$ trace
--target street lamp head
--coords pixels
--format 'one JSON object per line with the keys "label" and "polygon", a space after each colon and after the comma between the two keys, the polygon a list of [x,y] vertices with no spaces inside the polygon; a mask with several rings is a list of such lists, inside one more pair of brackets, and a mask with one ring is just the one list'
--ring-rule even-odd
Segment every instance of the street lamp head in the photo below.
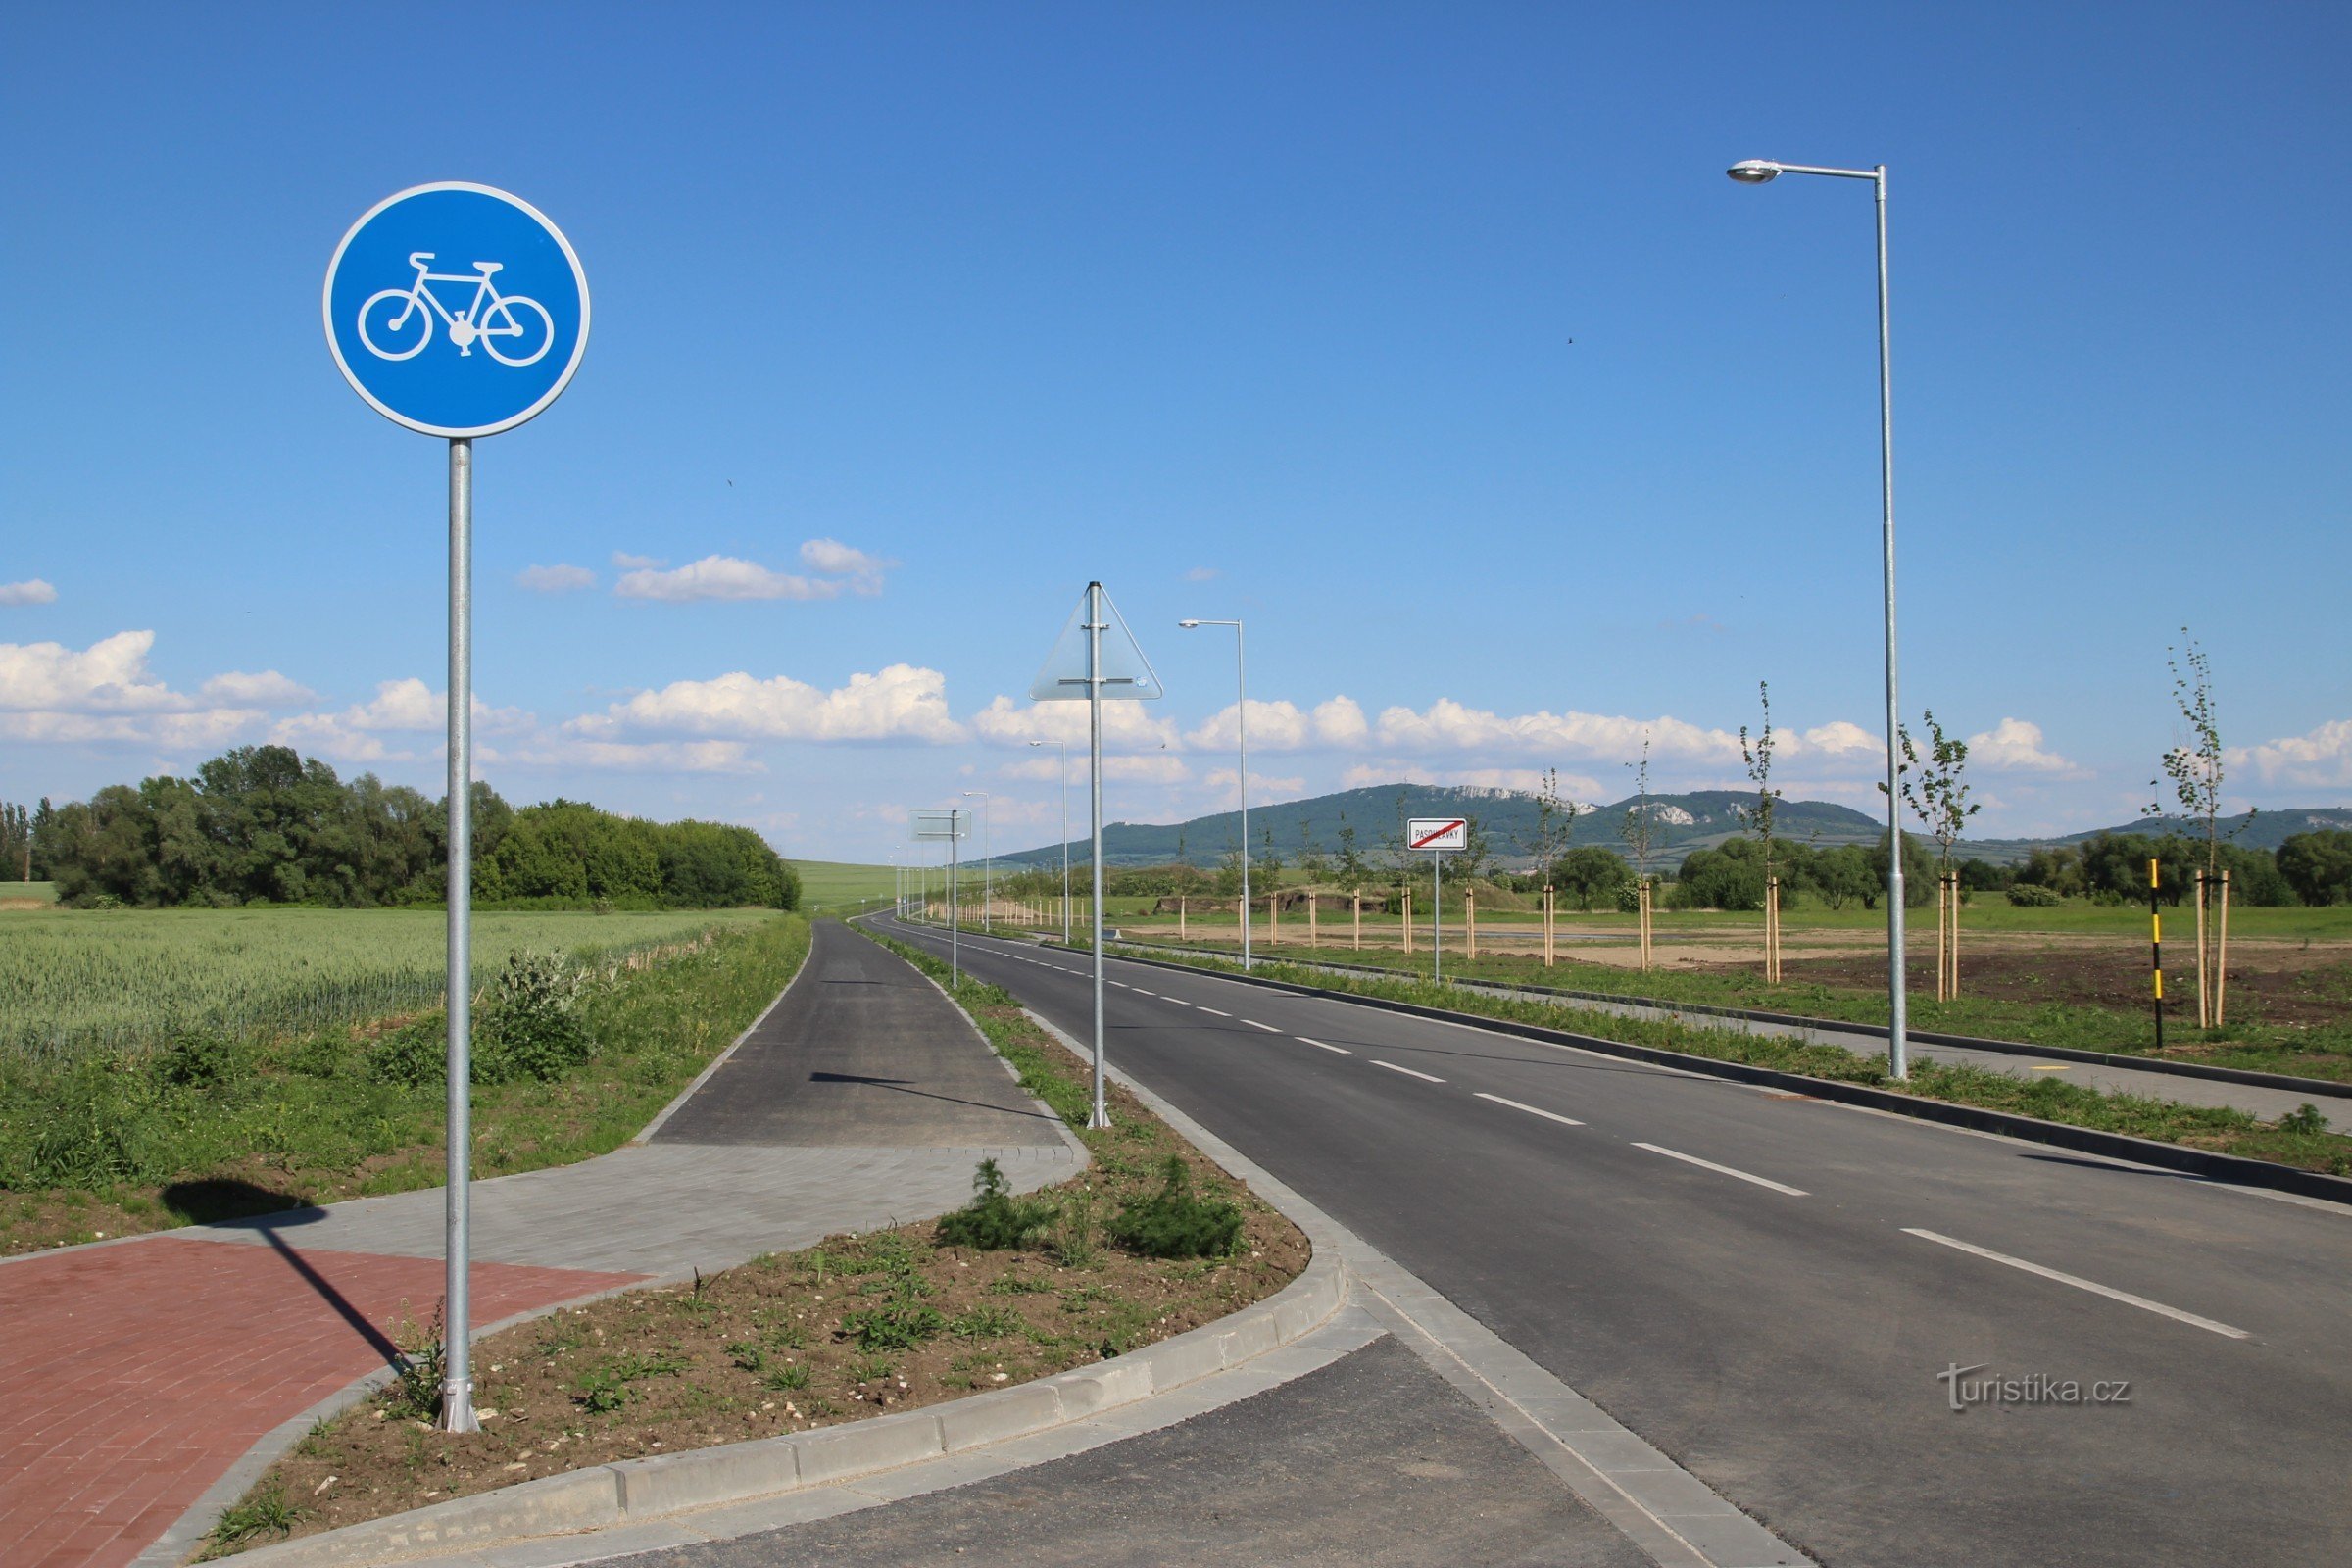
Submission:
{"label": "street lamp head", "polygon": [[1759,160],[1743,160],[1727,171],[1729,177],[1738,182],[1754,185],[1768,183],[1779,176],[1784,171],[1782,166],[1775,162]]}
{"label": "street lamp head", "polygon": [[1184,629],[1197,629],[1201,623],[1197,619],[1182,619],[1177,624]]}

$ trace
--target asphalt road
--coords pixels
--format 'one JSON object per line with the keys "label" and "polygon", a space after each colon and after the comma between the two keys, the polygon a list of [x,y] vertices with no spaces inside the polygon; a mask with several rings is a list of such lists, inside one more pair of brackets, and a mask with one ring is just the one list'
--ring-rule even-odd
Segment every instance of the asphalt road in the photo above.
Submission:
{"label": "asphalt road", "polygon": [[[2302,1564],[2352,1561],[2352,1212],[1469,1029],[1111,959],[1107,1013],[1110,1057],[1791,1542],[1828,1564]],[[1086,956],[965,936],[962,961],[1075,1036],[1091,1030]],[[1954,1388],[1990,1377],[2023,1386],[1954,1411]],[[2124,1399],[2090,1403],[2094,1383],[2128,1385]],[[944,950],[936,933],[903,925],[895,934]],[[2045,1402],[2071,1380],[2085,1402]]]}
{"label": "asphalt road", "polygon": [[1267,1563],[1465,1568],[1645,1568],[1648,1559],[1408,1350],[1385,1337],[1330,1366],[1273,1390],[1177,1425],[1004,1476],[827,1520],[628,1559],[631,1568],[909,1568],[955,1562],[1068,1568],[1172,1564],[1254,1568]]}

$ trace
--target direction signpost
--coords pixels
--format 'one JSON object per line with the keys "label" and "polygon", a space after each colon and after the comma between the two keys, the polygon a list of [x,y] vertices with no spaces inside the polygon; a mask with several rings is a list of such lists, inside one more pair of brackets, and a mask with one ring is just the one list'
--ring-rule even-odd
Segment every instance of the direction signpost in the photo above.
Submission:
{"label": "direction signpost", "polygon": [[1460,851],[1466,848],[1467,821],[1463,818],[1408,818],[1406,843],[1409,850],[1429,850],[1432,854],[1433,890],[1432,895],[1432,956],[1433,981],[1442,980],[1442,854],[1448,851]]}
{"label": "direction signpost", "polygon": [[346,233],[331,258],[320,301],[325,333],[336,366],[365,402],[398,425],[449,441],[448,730],[447,1179],[442,1431],[477,1431],[470,1377],[468,1261],[471,804],[470,566],[472,440],[516,428],[552,405],[575,374],[587,342],[591,308],[583,270],[567,239],[536,209],[511,194],[478,184],[447,182],[405,189],[370,208]]}
{"label": "direction signpost", "polygon": [[1091,922],[1094,1071],[1090,1128],[1108,1127],[1105,1087],[1103,918],[1102,703],[1106,700],[1157,700],[1164,689],[1099,580],[1090,583],[1030,690],[1032,701],[1086,701],[1089,705],[1091,856]]}
{"label": "direction signpost", "polygon": [[916,810],[912,814],[912,838],[919,842],[946,842],[949,847],[948,907],[951,936],[952,989],[960,990],[958,858],[956,846],[968,831],[968,813],[952,808]]}

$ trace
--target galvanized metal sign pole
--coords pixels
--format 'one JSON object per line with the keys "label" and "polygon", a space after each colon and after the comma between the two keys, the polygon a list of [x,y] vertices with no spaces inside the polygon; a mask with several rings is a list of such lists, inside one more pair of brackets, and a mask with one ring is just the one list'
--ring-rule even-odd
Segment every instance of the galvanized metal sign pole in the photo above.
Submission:
{"label": "galvanized metal sign pole", "polygon": [[1104,952],[1102,839],[1102,703],[1106,700],[1156,700],[1163,689],[1100,581],[1091,582],[1030,691],[1034,701],[1086,700],[1089,705],[1090,777],[1091,912],[1094,1083],[1089,1126],[1107,1127],[1104,1029]]}
{"label": "galvanized metal sign pole", "polygon": [[1442,980],[1442,852],[1465,850],[1467,821],[1461,818],[1408,819],[1406,842],[1409,849],[1428,849],[1432,854],[1432,958],[1433,982]]}
{"label": "galvanized metal sign pole", "polygon": [[376,204],[348,230],[330,262],[320,304],[330,351],[347,381],[370,407],[408,429],[448,440],[448,564],[447,1157],[442,1430],[461,1433],[478,1430],[472,1399],[469,1281],[471,756],[470,556],[473,439],[515,428],[545,410],[566,388],[584,354],[591,313],[584,272],[566,238],[537,209],[510,194],[482,185],[451,182],[414,187]]}

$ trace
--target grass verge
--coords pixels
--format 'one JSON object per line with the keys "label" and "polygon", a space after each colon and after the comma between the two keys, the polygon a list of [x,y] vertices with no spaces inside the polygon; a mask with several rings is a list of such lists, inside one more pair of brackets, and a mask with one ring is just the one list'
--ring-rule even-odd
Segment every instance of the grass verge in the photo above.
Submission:
{"label": "grass verge", "polygon": [[[835,1238],[794,1253],[770,1254],[685,1287],[631,1292],[485,1338],[473,1348],[482,1432],[456,1438],[430,1430],[432,1377],[413,1376],[305,1436],[223,1519],[207,1554],[213,1556],[595,1464],[829,1426],[1007,1386],[1117,1355],[1212,1321],[1273,1294],[1304,1268],[1310,1250],[1303,1235],[1113,1084],[1111,1129],[1084,1131],[1092,1085],[1084,1066],[998,989],[967,979],[957,999],[1027,1088],[1080,1133],[1094,1161],[1085,1174],[1041,1194],[965,1210],[1004,1215],[1019,1247],[943,1245],[939,1221]],[[1170,1214],[1217,1216],[1226,1204],[1240,1225],[1230,1249],[1214,1234],[1206,1256],[1150,1256],[1183,1228]],[[433,1334],[399,1324],[395,1340],[423,1366]],[[939,979],[946,969],[915,950],[883,944]],[[1170,1199],[1169,1160],[1177,1162],[1191,1204]]]}
{"label": "grass verge", "polygon": [[[51,1069],[16,1060],[0,1071],[0,1251],[4,1253],[441,1184],[444,1162],[444,1088],[436,1071],[419,1077],[416,1065],[437,1066],[443,1018],[440,1010],[401,1020],[253,1042],[196,1035],[153,1054],[96,1055]],[[766,1005],[797,971],[809,947],[808,921],[780,914],[754,924],[717,927],[642,962],[589,977],[576,1004],[588,1054],[553,1072],[474,1088],[474,1170],[479,1179],[577,1161],[620,1147]]]}
{"label": "grass verge", "polygon": [[[1907,1080],[1889,1079],[1883,1058],[1858,1056],[1842,1048],[1580,1008],[1570,1003],[1496,995],[1416,980],[1348,975],[1259,958],[1252,972],[1263,978],[1564,1030],[1723,1061],[1740,1063],[2211,1151],[2337,1175],[2352,1175],[2352,1139],[2327,1130],[2322,1115],[2309,1105],[2273,1123],[2234,1108],[2199,1106],[1961,1064],[1914,1061]],[[1237,962],[1154,953],[1151,956],[1213,972],[1239,973]]]}

